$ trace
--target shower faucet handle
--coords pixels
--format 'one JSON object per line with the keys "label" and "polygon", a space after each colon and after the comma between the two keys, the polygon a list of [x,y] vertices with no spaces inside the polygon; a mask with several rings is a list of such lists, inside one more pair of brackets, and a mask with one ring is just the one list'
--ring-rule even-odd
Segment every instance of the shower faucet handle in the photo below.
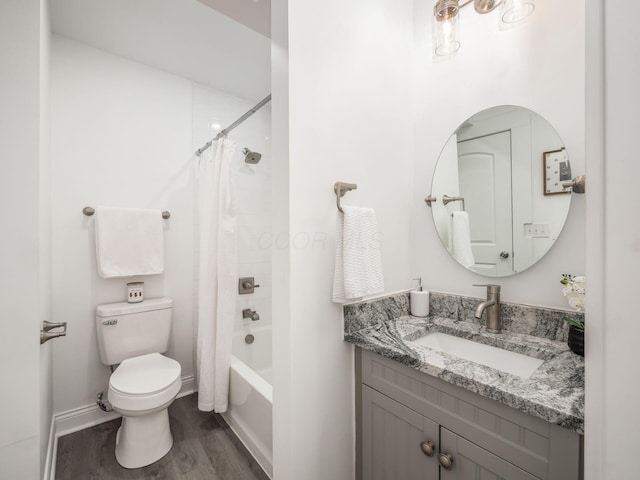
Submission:
{"label": "shower faucet handle", "polygon": [[254,294],[254,289],[260,287],[260,285],[256,284],[254,277],[240,277],[238,284],[238,294]]}

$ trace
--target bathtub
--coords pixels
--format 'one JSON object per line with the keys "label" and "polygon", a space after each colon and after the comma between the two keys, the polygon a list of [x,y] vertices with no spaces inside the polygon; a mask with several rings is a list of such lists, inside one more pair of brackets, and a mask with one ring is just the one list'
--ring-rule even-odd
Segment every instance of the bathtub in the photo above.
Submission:
{"label": "bathtub", "polygon": [[[271,326],[253,327],[234,333],[232,350],[233,354],[231,362],[229,404],[228,410],[222,416],[269,476],[272,477],[272,387],[271,383],[272,373],[272,359]],[[254,336],[254,342],[250,344],[245,343],[245,336],[250,333]]]}

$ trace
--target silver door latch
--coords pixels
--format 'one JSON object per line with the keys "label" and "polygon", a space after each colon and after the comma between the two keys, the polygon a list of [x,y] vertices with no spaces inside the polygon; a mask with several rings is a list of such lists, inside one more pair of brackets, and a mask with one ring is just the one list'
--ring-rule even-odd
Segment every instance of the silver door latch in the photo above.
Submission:
{"label": "silver door latch", "polygon": [[[40,332],[40,345],[54,338],[57,338],[62,336],[66,336],[67,322],[54,323],[46,321],[43,321],[43,326]],[[63,328],[62,331],[51,332],[52,329]]]}

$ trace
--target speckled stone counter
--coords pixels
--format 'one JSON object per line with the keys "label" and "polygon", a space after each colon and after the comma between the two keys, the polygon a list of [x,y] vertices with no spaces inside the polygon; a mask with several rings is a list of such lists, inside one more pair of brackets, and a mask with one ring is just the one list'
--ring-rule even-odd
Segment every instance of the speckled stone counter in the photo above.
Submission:
{"label": "speckled stone counter", "polygon": [[[344,305],[345,332],[344,340],[448,382],[578,433],[583,434],[584,412],[584,359],[570,351],[566,344],[567,326],[561,319],[565,315],[577,316],[574,312],[502,303],[503,332],[497,335],[486,332],[483,320],[478,321],[473,316],[474,308],[482,299],[431,292],[430,315],[427,319],[409,316],[409,295],[405,293],[368,301]],[[429,332],[441,332],[545,360],[543,364],[527,379],[411,343]]]}

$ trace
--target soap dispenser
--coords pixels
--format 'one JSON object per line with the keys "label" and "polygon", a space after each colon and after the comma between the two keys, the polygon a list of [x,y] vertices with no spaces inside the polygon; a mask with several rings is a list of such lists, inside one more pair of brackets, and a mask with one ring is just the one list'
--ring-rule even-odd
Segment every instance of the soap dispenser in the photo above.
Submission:
{"label": "soap dispenser", "polygon": [[421,277],[413,279],[418,281],[418,287],[414,290],[410,290],[410,312],[412,316],[421,317],[427,317],[429,314],[429,292],[423,289],[421,281]]}

